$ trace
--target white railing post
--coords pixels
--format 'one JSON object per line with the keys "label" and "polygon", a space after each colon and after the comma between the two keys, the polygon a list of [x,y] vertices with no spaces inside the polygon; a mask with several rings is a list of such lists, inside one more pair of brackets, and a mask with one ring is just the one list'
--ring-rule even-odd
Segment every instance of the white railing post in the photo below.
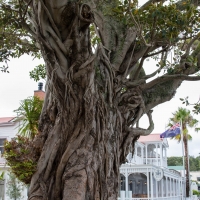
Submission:
{"label": "white railing post", "polygon": [[120,198],[121,196],[120,200],[125,200],[125,191],[120,191]]}

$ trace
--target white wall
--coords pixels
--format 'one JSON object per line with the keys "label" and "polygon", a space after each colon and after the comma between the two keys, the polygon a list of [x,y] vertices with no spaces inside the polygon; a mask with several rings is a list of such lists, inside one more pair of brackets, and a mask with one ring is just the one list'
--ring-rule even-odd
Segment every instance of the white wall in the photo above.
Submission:
{"label": "white wall", "polygon": [[18,130],[19,122],[15,122],[11,125],[7,125],[3,126],[0,124],[0,138],[7,138],[9,140],[14,137],[15,137],[16,133],[17,135]]}
{"label": "white wall", "polygon": [[[1,138],[5,138],[9,141],[13,138],[14,138],[18,132],[18,130],[19,122],[14,122],[9,124],[0,124],[0,140]],[[2,157],[0,157],[0,174],[4,171],[5,186],[4,199],[1,200],[5,200],[11,200],[7,194],[7,189],[9,168],[10,167],[6,166],[6,162],[4,158]],[[21,193],[23,197],[17,200],[27,200],[27,187],[25,186],[23,186]],[[0,196],[0,200],[2,199],[1,198]]]}
{"label": "white wall", "polygon": [[191,179],[192,180],[197,181],[197,177],[200,177],[200,171],[190,171]]}

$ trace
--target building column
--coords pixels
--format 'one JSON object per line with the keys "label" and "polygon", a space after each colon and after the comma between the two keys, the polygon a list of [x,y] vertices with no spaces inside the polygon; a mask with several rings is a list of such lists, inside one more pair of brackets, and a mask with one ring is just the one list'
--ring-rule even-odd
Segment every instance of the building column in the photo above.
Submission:
{"label": "building column", "polygon": [[163,197],[163,192],[164,188],[163,185],[164,187],[163,182],[163,177],[161,180],[161,197]]}
{"label": "building column", "polygon": [[160,144],[160,165],[163,166],[163,146],[164,145]]}
{"label": "building column", "polygon": [[150,197],[150,193],[149,195],[150,191],[150,187],[149,174],[149,168],[147,168],[147,194],[148,200]]}
{"label": "building column", "polygon": [[158,144],[156,142],[156,157],[157,167],[158,165]]}
{"label": "building column", "polygon": [[138,146],[136,144],[135,149],[135,156],[137,156],[137,150]]}
{"label": "building column", "polygon": [[151,199],[153,200],[154,199],[153,188],[154,187],[153,184],[153,178],[152,174],[153,172],[151,167],[151,174],[150,172],[151,182]]}
{"label": "building column", "polygon": [[166,177],[166,197],[168,197],[168,177]]}
{"label": "building column", "polygon": [[147,156],[148,158],[147,152],[148,144],[145,144],[146,156],[146,165],[147,163]]}
{"label": "building column", "polygon": [[165,146],[165,167],[167,167],[167,150]]}
{"label": "building column", "polygon": [[182,176],[179,181],[179,185],[180,189],[181,200],[183,200],[183,189],[182,180]]}
{"label": "building column", "polygon": [[158,181],[155,181],[156,193],[156,198],[158,198]]}
{"label": "building column", "polygon": [[140,164],[144,164],[144,150],[142,146],[141,149],[141,153],[142,163]]}
{"label": "building column", "polygon": [[125,181],[125,198],[128,193],[128,175],[127,168],[126,168]]}

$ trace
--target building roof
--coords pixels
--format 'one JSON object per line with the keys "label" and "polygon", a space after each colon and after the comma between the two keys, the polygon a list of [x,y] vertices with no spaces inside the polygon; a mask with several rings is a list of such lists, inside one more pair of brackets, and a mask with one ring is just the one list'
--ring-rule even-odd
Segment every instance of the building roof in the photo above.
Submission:
{"label": "building roof", "polygon": [[160,139],[160,134],[151,134],[147,136],[139,136],[141,137],[137,140],[142,143],[151,142],[159,142],[160,140],[160,142],[164,140],[161,138]]}
{"label": "building roof", "polygon": [[182,166],[168,166],[169,169],[178,170],[184,170],[184,167]]}
{"label": "building roof", "polygon": [[0,118],[0,123],[7,123],[14,119],[16,117],[4,117]]}

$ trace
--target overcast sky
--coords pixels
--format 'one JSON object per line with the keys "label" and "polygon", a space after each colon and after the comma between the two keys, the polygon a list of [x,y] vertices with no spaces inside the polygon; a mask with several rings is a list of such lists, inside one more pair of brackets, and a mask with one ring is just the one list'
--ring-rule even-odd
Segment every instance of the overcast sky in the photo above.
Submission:
{"label": "overcast sky", "polygon": [[[13,110],[18,108],[20,100],[22,100],[28,97],[33,95],[34,90],[37,90],[38,84],[29,78],[29,72],[37,65],[42,63],[42,61],[34,60],[28,56],[23,56],[18,59],[14,59],[9,62],[9,69],[10,73],[6,74],[0,72],[0,117],[5,117],[14,116]],[[192,82],[186,81],[179,87],[175,96],[171,101],[164,103],[154,108],[153,117],[154,122],[155,126],[153,133],[160,133],[164,132],[169,119],[172,115],[172,112],[176,111],[180,107],[184,107],[184,106],[179,99],[188,96],[191,102],[197,102],[199,98],[200,94],[200,82]],[[198,156],[200,152],[200,132],[196,133],[193,129],[188,132],[192,135],[193,139],[189,144],[189,151],[190,155],[194,156]],[[168,139],[169,147],[168,152],[168,156],[182,156],[181,144],[178,144],[176,141]],[[149,73],[155,70],[155,63],[151,61],[151,62],[146,63],[146,69]],[[144,128],[148,126],[147,120],[143,119],[140,123]],[[194,115],[195,118],[200,121],[200,115]],[[146,0],[141,0],[140,3]],[[186,108],[190,109],[189,107]]]}

